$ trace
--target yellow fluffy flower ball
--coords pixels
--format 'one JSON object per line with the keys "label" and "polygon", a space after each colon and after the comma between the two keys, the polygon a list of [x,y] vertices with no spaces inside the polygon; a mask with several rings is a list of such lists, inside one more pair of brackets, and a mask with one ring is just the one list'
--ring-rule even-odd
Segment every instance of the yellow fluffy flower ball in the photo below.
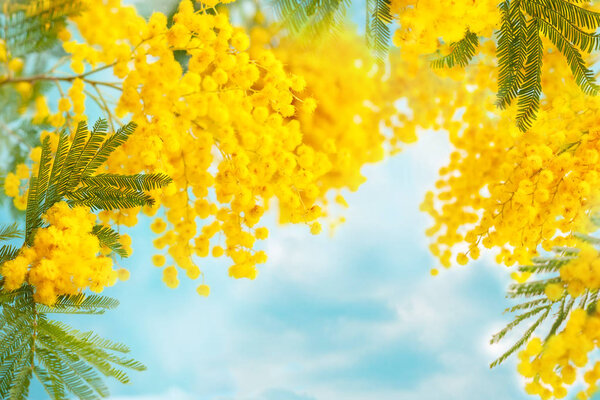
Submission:
{"label": "yellow fluffy flower ball", "polygon": [[[49,226],[36,230],[32,247],[25,247],[16,258],[3,264],[1,272],[5,279],[4,287],[8,290],[15,290],[26,282],[35,288],[34,298],[38,302],[50,305],[54,303],[57,296],[65,294],[76,294],[86,289],[101,293],[104,287],[113,285],[117,278],[117,273],[113,268],[113,262],[111,258],[100,255],[100,244],[98,238],[91,233],[97,217],[84,207],[71,208],[64,202],[59,202],[50,208],[42,218]],[[119,274],[120,279],[126,280],[129,272],[123,269]]]}

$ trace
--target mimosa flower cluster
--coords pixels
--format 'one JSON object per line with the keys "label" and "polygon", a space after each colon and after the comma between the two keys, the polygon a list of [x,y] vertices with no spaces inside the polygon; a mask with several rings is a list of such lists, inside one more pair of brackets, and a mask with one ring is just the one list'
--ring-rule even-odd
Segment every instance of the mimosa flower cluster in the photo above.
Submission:
{"label": "mimosa flower cluster", "polygon": [[[436,221],[427,233],[435,239],[431,249],[444,266],[449,266],[455,261],[465,265],[469,258],[477,259],[482,249],[501,249],[496,261],[508,265],[525,264],[537,253],[539,244],[545,251],[557,246],[574,244],[572,232],[586,232],[590,230],[589,215],[596,207],[598,195],[598,159],[600,131],[596,129],[597,113],[600,109],[599,98],[585,96],[573,82],[562,83],[550,78],[543,81],[545,94],[551,101],[544,99],[538,120],[528,132],[522,134],[512,125],[514,110],[499,112],[495,109],[493,91],[494,79],[486,65],[467,69],[465,78],[470,88],[452,87],[459,92],[454,95],[443,94],[450,86],[440,88],[442,97],[461,98],[445,113],[456,117],[442,120],[440,128],[448,130],[450,140],[455,150],[451,153],[449,163],[441,169],[435,192],[428,193],[422,207]],[[558,73],[568,73],[567,66],[556,52],[544,54],[544,66]],[[466,109],[461,104],[470,104]]]}
{"label": "mimosa flower cluster", "polygon": [[[304,78],[307,82],[306,93],[316,100],[317,107],[307,106],[307,100],[295,99],[298,111],[296,117],[300,122],[304,143],[317,151],[327,155],[332,168],[316,182],[323,192],[330,188],[347,188],[354,191],[366,180],[360,170],[366,164],[381,161],[387,153],[397,152],[400,142],[391,140],[393,120],[397,113],[394,103],[400,91],[391,92],[388,87],[391,83],[384,75],[384,68],[376,64],[368,49],[355,34],[343,32],[335,37],[318,43],[300,57],[297,49],[300,44],[292,40],[282,40],[274,49],[276,55],[286,66],[288,70]],[[261,41],[272,37],[263,29],[255,28],[252,42],[262,47]],[[382,124],[387,124],[386,129],[382,129]]]}
{"label": "mimosa flower cluster", "polygon": [[[561,267],[560,272],[561,284],[555,284],[560,286],[562,291],[563,283],[571,297],[578,297],[582,295],[586,289],[595,290],[600,289],[600,255],[595,247],[587,243],[578,243],[577,247],[580,250],[576,258]],[[558,293],[558,290],[554,289],[555,293]]]}
{"label": "mimosa flower cluster", "polygon": [[[383,71],[378,70],[365,45],[349,34],[341,42],[328,41],[309,56],[300,58],[293,41],[271,50],[265,29],[255,29],[250,36],[242,29],[232,26],[226,14],[209,12],[205,2],[196,11],[191,1],[182,1],[170,27],[164,14],[156,13],[147,21],[138,15],[133,7],[123,6],[116,0],[86,3],[85,11],[71,19],[84,42],[73,41],[67,30],[60,34],[64,48],[71,56],[73,76],[55,114],[41,106],[44,115],[55,126],[84,119],[85,102],[93,99],[117,123],[123,118],[130,118],[139,125],[136,132],[108,161],[109,170],[120,173],[163,172],[174,178],[171,186],[154,194],[160,201],[147,214],[154,215],[160,205],[166,209],[166,214],[155,219],[151,229],[160,236],[153,242],[160,253],[153,257],[152,264],[163,269],[163,279],[169,287],[177,287],[181,271],[191,279],[197,279],[203,273],[192,257],[226,256],[233,261],[228,273],[233,277],[255,279],[257,272],[256,265],[266,262],[267,254],[257,248],[257,242],[268,238],[269,231],[259,225],[264,213],[277,201],[280,223],[305,223],[313,235],[321,232],[321,219],[327,216],[328,191],[346,188],[356,190],[365,179],[360,170],[363,164],[382,160],[387,148],[394,152],[399,140],[388,146],[380,122],[391,120],[395,113],[393,93],[384,89]],[[136,225],[139,209],[100,213],[101,220],[131,226]],[[120,82],[108,83],[96,80],[95,72],[110,69]],[[119,95],[114,113],[105,91]],[[339,55],[340,63],[324,55],[332,51]],[[336,201],[346,207],[345,199],[338,194]],[[9,184],[7,193],[15,194],[14,183]],[[200,285],[198,293],[207,294],[206,285]],[[323,79],[324,69],[330,70],[329,79]],[[175,58],[175,52],[183,56],[184,61]]]}
{"label": "mimosa flower cluster", "polygon": [[[89,10],[73,20],[87,43],[74,45],[75,56],[92,65],[94,49],[102,56],[102,64],[114,64],[113,73],[123,79],[122,93],[115,113],[122,116],[129,115],[139,126],[137,132],[109,161],[110,168],[121,172],[144,170],[165,172],[174,179],[173,185],[161,194],[160,203],[167,208],[167,223],[155,222],[152,229],[162,235],[154,242],[158,249],[167,248],[169,257],[193,280],[200,276],[200,268],[192,262],[192,254],[202,257],[225,254],[233,260],[228,272],[232,277],[254,279],[257,273],[255,265],[266,261],[266,253],[254,249],[256,241],[267,237],[263,230],[257,231],[257,225],[273,197],[278,198],[282,220],[310,224],[313,232],[318,233],[321,209],[315,202],[320,193],[313,181],[331,168],[325,155],[303,144],[298,122],[285,120],[296,112],[292,99],[305,88],[305,80],[288,74],[270,51],[265,50],[252,59],[247,51],[250,44],[248,36],[241,29],[232,27],[226,14],[215,15],[195,11],[190,1],[182,2],[170,29],[165,15],[155,12],[148,22],[132,14],[134,10],[111,1],[91,4]],[[164,270],[164,280],[171,287],[176,286],[178,269],[170,266]],[[174,55],[174,49],[183,52],[189,57],[185,71]],[[109,27],[113,37],[98,36],[98,24]],[[115,18],[127,22],[115,30],[111,27]]]}
{"label": "mimosa flower cluster", "polygon": [[4,289],[9,290],[17,289],[26,282],[32,285],[35,289],[34,297],[37,302],[52,305],[59,295],[73,295],[87,289],[100,293],[104,287],[112,286],[120,275],[126,278],[127,273],[119,273],[113,269],[113,260],[109,257],[100,254],[101,248],[98,238],[91,233],[97,217],[84,207],[71,208],[64,202],[59,202],[50,208],[44,216],[44,220],[49,226],[37,230],[32,247],[25,246],[16,258],[2,264],[1,273],[4,278]]}
{"label": "mimosa flower cluster", "polygon": [[588,387],[577,394],[576,399],[581,400],[589,399],[597,390],[597,383],[600,378],[600,362],[596,362],[590,366],[590,353],[600,348],[600,317],[596,311],[591,314],[582,309],[576,309],[572,311],[564,330],[552,336],[544,343],[538,338],[531,339],[525,349],[519,353],[518,371],[527,381],[525,389],[528,394],[537,395],[543,400],[567,398],[568,388],[576,382],[579,373]]}

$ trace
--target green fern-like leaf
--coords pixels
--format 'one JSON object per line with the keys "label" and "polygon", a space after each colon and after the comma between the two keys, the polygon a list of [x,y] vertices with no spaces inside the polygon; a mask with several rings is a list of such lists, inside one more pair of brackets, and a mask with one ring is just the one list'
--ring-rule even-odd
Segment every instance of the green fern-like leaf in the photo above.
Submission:
{"label": "green fern-like leaf", "polygon": [[84,178],[92,175],[101,165],[105,163],[109,156],[120,146],[126,142],[129,137],[133,134],[137,126],[134,122],[130,122],[118,129],[116,133],[107,138],[105,142],[99,147],[97,152],[90,160],[81,173],[81,177]]}
{"label": "green fern-like leaf", "polygon": [[367,0],[366,5],[367,8],[366,33],[367,44],[372,50],[376,58],[381,62],[388,53],[391,39],[391,31],[390,27],[392,23],[391,4],[391,0]]}
{"label": "green fern-like leaf", "polygon": [[98,336],[90,332],[80,332],[61,322],[49,320],[46,314],[47,309],[52,309],[53,313],[84,313],[91,310],[114,308],[118,304],[116,300],[100,296],[64,296],[52,307],[43,306],[35,303],[33,299],[33,288],[26,286],[15,296],[2,302],[2,326],[0,330],[0,398],[13,399],[26,399],[30,381],[32,377],[38,378],[51,400],[64,400],[70,392],[80,399],[90,400],[104,398],[110,395],[102,377],[111,377],[123,383],[129,383],[129,377],[125,370],[143,371],[146,367],[139,362],[123,356],[130,351],[127,346]]}
{"label": "green fern-like leaf", "polygon": [[125,175],[107,174],[100,174],[90,177],[83,178],[81,183],[85,186],[90,187],[112,187],[126,190],[145,191],[149,191],[166,186],[172,181],[171,178],[164,174],[159,173],[153,174],[145,174]]}
{"label": "green fern-like leaf", "polygon": [[600,87],[596,84],[594,74],[587,66],[582,54],[600,49],[600,35],[596,32],[600,27],[600,14],[581,7],[574,2],[562,0],[504,0],[499,6],[502,21],[498,36],[498,84],[497,105],[501,108],[505,108],[518,98],[516,123],[520,130],[524,131],[530,128],[539,109],[542,94],[541,81],[541,69],[544,50],[540,35],[547,37],[565,58],[570,68],[575,81],[584,93],[591,95],[599,94]]}
{"label": "green fern-like leaf", "polygon": [[118,300],[109,297],[96,295],[86,295],[81,293],[76,295],[67,295],[59,296],[55,303],[51,306],[49,306],[38,304],[37,307],[39,312],[46,314],[51,314],[55,313],[64,314],[91,314],[98,315],[103,314],[108,310],[115,309],[119,304]]}
{"label": "green fern-like leaf", "polygon": [[594,95],[598,94],[599,88],[595,81],[594,73],[586,65],[581,54],[576,47],[567,40],[556,27],[543,20],[539,20],[541,30],[545,36],[549,38],[559,51],[564,55],[573,75],[575,81],[585,94]]}
{"label": "green fern-like leaf", "polygon": [[10,53],[16,56],[23,56],[35,52],[41,52],[57,44],[57,34],[65,25],[66,17],[77,14],[82,8],[82,2],[75,0],[56,0],[50,1],[36,0],[5,1],[4,12],[0,14],[0,39],[4,40]]}
{"label": "green fern-like leaf", "polygon": [[[104,141],[108,133],[108,122],[104,119],[99,119],[94,125],[89,137],[82,149],[81,152],[76,155],[77,156],[72,168],[67,186],[69,189],[77,186],[81,180],[83,172],[95,155]],[[69,168],[68,163],[66,168]]]}
{"label": "green fern-like leaf", "polygon": [[60,197],[76,187],[78,183],[75,179],[71,179],[83,151],[86,147],[87,141],[89,133],[86,121],[80,121],[75,132],[71,145],[65,159],[61,172],[57,178],[57,192]]}
{"label": "green fern-like leaf", "polygon": [[524,8],[528,14],[537,19],[543,19],[550,24],[556,27],[565,37],[572,44],[583,51],[589,53],[600,48],[600,35],[594,32],[590,33],[581,29],[566,16],[550,8],[545,7],[543,3],[534,1],[524,2]]}
{"label": "green fern-like leaf", "polygon": [[7,245],[2,245],[4,246],[0,246],[0,265],[5,262],[15,258],[19,251],[19,248],[13,246]]}
{"label": "green fern-like leaf", "polygon": [[[513,354],[525,344],[531,337],[535,331],[547,317],[550,313],[551,307],[546,307],[545,309],[539,316],[535,321],[524,333],[509,349],[493,362],[490,364],[490,368],[497,366]],[[506,334],[507,332],[503,333]],[[494,341],[491,342],[494,343]]]}
{"label": "green fern-like leaf", "polygon": [[[348,11],[353,1],[349,0],[273,0],[274,9],[283,22],[284,26],[294,35],[312,41],[321,37],[325,34],[338,32],[346,21]],[[392,23],[391,0],[366,0],[365,5],[366,27],[366,42],[376,58],[381,62],[388,53],[391,39],[391,27]]]}
{"label": "green fern-like leaf", "polygon": [[276,13],[280,16],[283,21],[285,26],[295,35],[305,35],[310,38],[318,37],[327,32],[338,29],[343,23],[346,17],[346,14],[351,4],[351,0],[274,0],[273,4]]}
{"label": "green fern-like leaf", "polygon": [[128,253],[123,246],[120,241],[120,236],[118,233],[108,226],[102,225],[95,225],[91,233],[98,237],[100,244],[105,246],[115,253],[122,257],[128,257]]}
{"label": "green fern-like leaf", "polygon": [[509,106],[514,99],[518,96],[520,86],[523,80],[522,68],[526,58],[525,50],[526,32],[526,21],[525,16],[520,10],[521,0],[504,1],[499,4],[499,8],[502,22],[501,27],[498,33],[498,44],[497,48],[498,64],[498,84],[497,103],[498,107],[503,108]]}
{"label": "green fern-like leaf", "polygon": [[59,139],[56,152],[53,163],[49,181],[48,191],[46,195],[44,206],[44,210],[48,210],[52,205],[61,200],[62,196],[62,192],[59,189],[59,182],[58,178],[60,175],[64,166],[65,161],[69,151],[69,138],[64,130],[59,133]]}
{"label": "green fern-like leaf", "polygon": [[23,237],[23,233],[19,228],[18,224],[16,223],[12,223],[14,224],[7,225],[0,227],[0,241],[6,241],[14,239],[22,238]]}
{"label": "green fern-like leaf", "polygon": [[43,206],[49,183],[49,176],[51,160],[51,153],[49,137],[46,137],[42,145],[42,151],[37,176],[31,178],[29,188],[26,213],[26,224],[25,239],[27,244],[32,244],[32,234],[34,230],[42,226],[42,215],[45,210]]}
{"label": "green fern-like leaf", "polygon": [[518,94],[518,111],[516,121],[517,127],[523,131],[527,130],[535,119],[539,107],[542,90],[541,81],[541,75],[543,48],[537,21],[530,21],[527,27],[526,38],[526,59],[523,78]]}
{"label": "green fern-like leaf", "polygon": [[446,55],[437,58],[432,61],[431,64],[433,68],[441,68],[446,67],[451,68],[458,65],[458,66],[463,67],[469,63],[474,56],[479,43],[477,35],[467,30],[463,39],[450,45],[450,53]]}
{"label": "green fern-like leaf", "polygon": [[120,190],[122,189],[111,187],[84,187],[65,194],[66,202],[72,207],[83,206],[91,208],[93,210],[107,210],[132,208],[140,206],[153,205],[155,200],[149,194],[139,191],[128,189]]}
{"label": "green fern-like leaf", "polygon": [[596,30],[600,25],[600,13],[583,8],[564,0],[540,0],[544,7],[557,12],[564,16],[575,25],[592,30]]}
{"label": "green fern-like leaf", "polygon": [[86,206],[96,210],[108,210],[134,207],[154,204],[154,199],[145,192],[166,186],[172,180],[164,174],[142,174],[130,175],[102,174],[94,176],[93,174],[118,147],[122,145],[135,130],[136,125],[132,123],[123,126],[114,134],[109,136],[107,121],[99,118],[90,132],[85,121],[80,122],[70,144],[67,133],[61,132],[57,150],[52,164],[48,141],[44,143],[38,174],[30,179],[29,195],[26,213],[27,217],[26,242],[30,245],[33,232],[42,225],[42,216],[53,204],[64,199],[72,206]]}

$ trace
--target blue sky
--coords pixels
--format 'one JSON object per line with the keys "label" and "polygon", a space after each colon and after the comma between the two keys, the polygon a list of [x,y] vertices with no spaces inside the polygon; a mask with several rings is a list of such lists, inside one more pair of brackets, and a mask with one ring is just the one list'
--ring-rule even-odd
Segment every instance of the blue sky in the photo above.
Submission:
{"label": "blue sky", "polygon": [[425,191],[433,185],[439,167],[446,161],[447,145],[442,133],[424,133],[420,142],[399,155],[364,170],[368,180],[357,193],[348,193],[347,223],[341,226],[335,236],[311,236],[305,226],[276,226],[271,220],[271,235],[265,246],[270,258],[255,281],[228,279],[226,262],[203,259],[197,260],[213,290],[209,298],[201,298],[194,292],[195,284],[183,278],[181,287],[172,291],[162,284],[160,270],[151,265],[152,245],[148,219],[132,230],[134,255],[121,263],[133,272],[130,280],[104,292],[121,300],[120,309],[98,317],[79,316],[70,321],[76,326],[130,344],[134,356],[148,365],[148,371],[134,374],[132,385],[111,384],[112,400],[300,400],[359,399],[400,400],[407,399],[436,400],[525,399],[512,362],[490,371],[487,366],[500,351],[486,344],[492,333],[502,326],[507,271],[486,261],[441,272],[436,278],[428,274],[436,262],[428,252],[426,236],[427,217],[417,209]]}

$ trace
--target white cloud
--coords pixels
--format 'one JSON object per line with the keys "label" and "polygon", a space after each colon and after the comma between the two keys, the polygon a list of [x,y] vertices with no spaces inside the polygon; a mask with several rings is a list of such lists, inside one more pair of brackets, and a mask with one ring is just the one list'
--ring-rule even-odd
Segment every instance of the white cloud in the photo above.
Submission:
{"label": "white cloud", "polygon": [[147,394],[124,396],[111,396],[108,400],[199,400],[190,394],[179,388],[172,388],[167,391],[163,393],[159,394]]}

